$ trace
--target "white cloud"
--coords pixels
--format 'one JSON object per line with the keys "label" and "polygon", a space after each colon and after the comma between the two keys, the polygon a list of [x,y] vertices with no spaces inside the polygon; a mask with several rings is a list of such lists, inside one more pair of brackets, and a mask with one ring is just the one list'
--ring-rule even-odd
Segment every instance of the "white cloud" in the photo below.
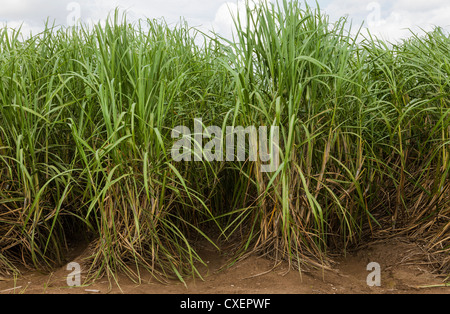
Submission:
{"label": "white cloud", "polygon": [[420,27],[429,32],[435,26],[439,26],[450,30],[450,3],[446,0],[397,0],[393,1],[385,0],[380,0],[376,1],[370,0],[332,0],[324,9],[334,20],[341,16],[348,15],[353,21],[355,25],[359,25],[364,21],[365,25],[373,35],[392,41],[398,40],[410,36],[412,31],[416,33],[420,33]]}
{"label": "white cloud", "polygon": [[[331,21],[347,14],[355,26],[365,21],[370,22],[369,29],[375,34],[392,40],[408,36],[409,32],[404,28],[412,28],[417,30],[417,25],[427,30],[431,29],[432,24],[450,29],[450,3],[446,0],[317,0],[324,12],[330,15]],[[152,18],[164,17],[168,23],[178,23],[181,17],[185,18],[191,26],[199,27],[203,30],[212,29],[226,36],[230,36],[233,23],[230,12],[243,12],[244,0],[133,0],[129,1],[121,0],[78,0],[81,10],[81,19],[85,22],[91,22],[105,19],[108,13],[118,6],[129,11],[128,16],[130,20],[147,17]],[[24,24],[24,29],[36,31],[42,29],[43,23],[48,17],[59,25],[67,25],[68,16],[71,12],[67,10],[67,4],[75,0],[0,0],[0,22],[8,22],[9,26]],[[310,4],[314,6],[316,0],[308,0]],[[379,8],[378,13],[375,8]],[[260,2],[264,0],[256,0]]]}
{"label": "white cloud", "polygon": [[[221,5],[217,11],[214,20],[211,25],[211,29],[212,28],[223,36],[227,38],[232,38],[233,30],[235,26],[235,20],[239,17],[240,22],[244,29],[247,25],[246,14],[246,0],[240,0],[236,2],[227,2]],[[262,4],[265,0],[252,0],[248,3],[251,11]]]}

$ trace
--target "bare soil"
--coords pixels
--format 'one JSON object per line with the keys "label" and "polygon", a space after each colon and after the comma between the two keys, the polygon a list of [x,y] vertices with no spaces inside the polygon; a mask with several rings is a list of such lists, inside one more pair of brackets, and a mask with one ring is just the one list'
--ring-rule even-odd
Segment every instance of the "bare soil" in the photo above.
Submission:
{"label": "bare soil", "polygon": [[[164,285],[149,276],[143,279],[141,284],[134,283],[125,276],[118,276],[119,286],[104,279],[100,279],[89,287],[67,288],[66,278],[69,273],[64,266],[50,274],[41,274],[34,272],[25,273],[19,278],[0,278],[0,294],[24,293],[29,294],[83,294],[92,293],[105,294],[109,293],[116,294],[122,293],[127,294],[450,294],[450,287],[442,286],[445,278],[433,273],[430,261],[420,245],[403,238],[398,238],[371,244],[354,252],[349,252],[347,256],[335,259],[336,263],[331,271],[315,270],[301,272],[290,269],[288,263],[282,263],[275,268],[272,261],[256,256],[252,256],[228,268],[220,268],[226,263],[227,258],[208,245],[204,245],[199,252],[209,266],[201,269],[203,279],[187,279],[185,285],[177,280]],[[370,272],[366,269],[369,262],[378,262],[381,267],[381,287],[369,287],[365,281]]]}

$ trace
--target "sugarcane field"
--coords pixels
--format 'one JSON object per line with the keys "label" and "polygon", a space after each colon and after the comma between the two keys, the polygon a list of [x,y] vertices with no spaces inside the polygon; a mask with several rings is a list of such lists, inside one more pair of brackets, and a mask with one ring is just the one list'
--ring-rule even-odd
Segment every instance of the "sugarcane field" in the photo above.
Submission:
{"label": "sugarcane field", "polygon": [[[54,22],[48,12],[41,30],[30,32],[29,15],[46,1],[35,1],[23,15],[24,24],[13,23],[13,1],[0,8],[0,294],[257,294],[450,294],[450,38],[448,25],[435,25],[394,41],[381,38],[346,15],[330,17],[325,1],[276,0],[242,1],[216,1],[153,1],[155,13],[166,12],[169,19],[181,11],[200,19],[209,10],[229,13],[231,33],[213,31],[181,17],[174,23],[161,18],[137,18],[135,13],[117,7],[110,10],[104,20],[89,24],[77,19],[70,25]],[[268,297],[206,301],[187,296],[175,305],[182,309],[274,308],[276,300]],[[63,0],[62,13],[73,13]],[[450,9],[438,0],[443,15]],[[92,11],[80,1],[83,14]],[[425,12],[425,2],[416,10]],[[171,5],[171,11],[156,10]],[[399,7],[405,0],[391,2]],[[387,18],[378,27],[386,27]]]}

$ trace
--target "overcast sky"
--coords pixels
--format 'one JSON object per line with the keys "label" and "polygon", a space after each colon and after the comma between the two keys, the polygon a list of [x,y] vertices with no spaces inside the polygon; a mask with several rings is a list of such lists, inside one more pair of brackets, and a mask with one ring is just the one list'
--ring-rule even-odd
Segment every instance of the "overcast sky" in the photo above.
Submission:
{"label": "overcast sky", "polygon": [[[164,17],[167,22],[176,24],[182,16],[188,21],[189,25],[198,27],[204,30],[213,28],[225,36],[229,34],[232,23],[229,10],[236,11],[241,9],[245,0],[133,0],[129,1],[119,0],[108,1],[104,0],[0,0],[0,23],[6,23],[10,27],[16,27],[21,24],[25,33],[40,31],[47,17],[59,25],[69,25],[79,17],[83,22],[88,23],[105,19],[108,13],[116,7],[120,7],[127,10],[129,19],[136,19],[145,17],[154,18]],[[331,21],[347,14],[354,24],[360,25],[363,21],[370,31],[376,35],[392,41],[403,38],[409,35],[408,27],[416,31],[419,27],[429,31],[434,25],[450,30],[450,0],[317,0],[323,11],[330,15]],[[308,2],[314,4],[314,0]]]}

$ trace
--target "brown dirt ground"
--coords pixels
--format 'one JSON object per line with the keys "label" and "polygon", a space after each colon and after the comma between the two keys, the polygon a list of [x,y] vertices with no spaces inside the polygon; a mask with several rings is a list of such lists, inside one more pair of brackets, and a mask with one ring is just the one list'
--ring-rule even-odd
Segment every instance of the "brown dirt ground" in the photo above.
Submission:
{"label": "brown dirt ground", "polygon": [[[69,273],[64,267],[49,274],[41,274],[34,272],[25,273],[19,278],[0,278],[0,294],[24,293],[29,294],[79,294],[96,293],[105,294],[109,293],[116,294],[122,293],[129,294],[450,294],[450,287],[422,287],[433,285],[442,285],[444,278],[433,273],[428,259],[421,246],[404,238],[399,238],[370,244],[359,250],[337,259],[332,271],[314,270],[300,273],[295,270],[290,270],[286,262],[275,267],[272,261],[255,256],[251,256],[229,268],[219,270],[226,261],[226,257],[220,255],[212,248],[206,245],[199,252],[209,266],[201,269],[204,279],[187,279],[186,286],[176,280],[165,285],[149,277],[143,279],[140,285],[132,282],[124,276],[119,276],[119,287],[114,282],[111,286],[107,279],[100,279],[89,287],[69,288],[66,283],[66,277]],[[370,287],[365,283],[369,272],[366,268],[369,262],[378,262],[381,266],[381,287]]]}

